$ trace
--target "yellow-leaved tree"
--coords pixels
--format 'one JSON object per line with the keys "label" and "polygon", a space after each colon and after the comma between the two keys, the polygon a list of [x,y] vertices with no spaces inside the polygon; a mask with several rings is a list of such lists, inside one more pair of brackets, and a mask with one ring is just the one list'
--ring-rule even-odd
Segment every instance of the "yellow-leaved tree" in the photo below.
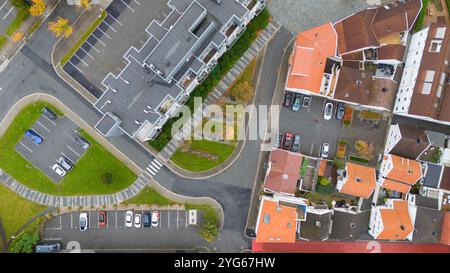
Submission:
{"label": "yellow-leaved tree", "polygon": [[90,3],[90,1],[88,0],[80,0],[79,5],[84,8],[87,9],[89,7]]}
{"label": "yellow-leaved tree", "polygon": [[73,30],[71,25],[69,24],[69,20],[61,17],[58,17],[57,21],[49,22],[48,27],[48,29],[54,33],[56,37],[61,37],[61,36],[65,38],[69,37],[72,33]]}
{"label": "yellow-leaved tree", "polygon": [[46,4],[44,0],[32,0],[33,4],[31,6],[29,10],[31,15],[34,16],[39,16],[43,14],[45,12],[46,8]]}

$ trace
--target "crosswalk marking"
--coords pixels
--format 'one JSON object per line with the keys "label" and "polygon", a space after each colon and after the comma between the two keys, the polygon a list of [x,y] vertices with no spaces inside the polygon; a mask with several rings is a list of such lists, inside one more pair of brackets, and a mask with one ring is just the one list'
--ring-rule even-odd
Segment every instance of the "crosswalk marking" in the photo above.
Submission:
{"label": "crosswalk marking", "polygon": [[155,173],[148,167],[145,169],[151,174],[154,176],[156,173]]}

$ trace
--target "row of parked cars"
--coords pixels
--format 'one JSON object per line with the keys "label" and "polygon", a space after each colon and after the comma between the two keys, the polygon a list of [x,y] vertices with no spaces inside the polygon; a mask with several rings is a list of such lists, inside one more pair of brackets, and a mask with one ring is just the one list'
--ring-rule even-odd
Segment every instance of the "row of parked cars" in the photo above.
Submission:
{"label": "row of parked cars", "polygon": [[312,98],[309,96],[294,93],[290,92],[286,92],[285,94],[284,101],[283,103],[284,107],[290,107],[292,111],[299,112],[301,107],[305,108],[309,108],[310,107]]}
{"label": "row of parked cars", "polygon": [[[126,211],[125,218],[125,227],[130,228],[134,226],[136,228],[141,228],[142,226],[147,227],[159,227],[159,211],[155,210],[151,211],[147,211],[142,214],[140,213],[133,214],[133,211],[129,210],[130,211]],[[80,213],[79,220],[79,227],[81,231],[86,231],[89,227],[89,214],[85,212]],[[107,215],[106,211],[98,211],[98,227],[102,228],[106,227],[107,223]]]}
{"label": "row of parked cars", "polygon": [[[286,150],[294,152],[300,152],[301,138],[302,137],[298,134],[294,134],[287,132],[283,133],[279,133],[275,136],[274,147],[280,149]],[[327,157],[328,159],[330,147],[328,143],[323,143],[321,147],[321,157],[326,159]]]}

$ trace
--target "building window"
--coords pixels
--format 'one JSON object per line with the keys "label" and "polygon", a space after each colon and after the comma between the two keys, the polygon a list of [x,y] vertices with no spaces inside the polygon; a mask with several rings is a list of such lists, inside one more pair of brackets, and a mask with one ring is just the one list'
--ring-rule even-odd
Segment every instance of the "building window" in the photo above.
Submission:
{"label": "building window", "polygon": [[435,40],[434,39],[431,43],[429,50],[429,52],[437,53],[440,52],[441,47],[442,43],[442,41]]}

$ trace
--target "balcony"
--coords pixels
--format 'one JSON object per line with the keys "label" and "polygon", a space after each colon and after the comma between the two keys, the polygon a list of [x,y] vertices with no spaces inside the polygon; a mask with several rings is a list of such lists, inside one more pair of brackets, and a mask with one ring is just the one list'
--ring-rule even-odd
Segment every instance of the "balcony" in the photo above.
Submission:
{"label": "balcony", "polygon": [[246,5],[248,6],[246,6],[249,11],[250,11],[256,6],[257,2],[256,0],[252,0]]}
{"label": "balcony", "polygon": [[210,60],[214,57],[217,52],[217,49],[213,47],[206,55],[203,59],[203,61],[205,64],[209,63]]}
{"label": "balcony", "polygon": [[228,37],[230,37],[234,32],[238,26],[234,21],[228,28],[225,32],[225,35]]}

